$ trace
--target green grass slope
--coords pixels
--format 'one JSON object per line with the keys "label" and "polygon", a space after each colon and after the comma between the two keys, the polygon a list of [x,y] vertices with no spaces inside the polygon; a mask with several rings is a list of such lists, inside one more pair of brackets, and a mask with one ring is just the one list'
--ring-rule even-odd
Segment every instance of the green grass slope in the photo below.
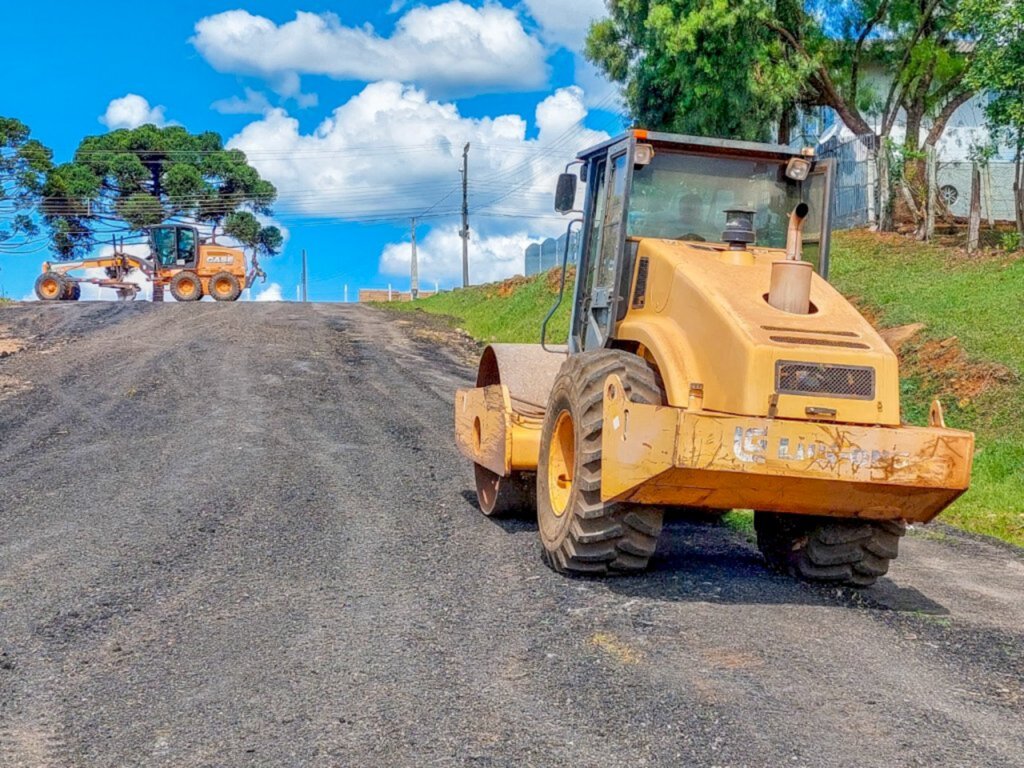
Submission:
{"label": "green grass slope", "polygon": [[[540,342],[541,324],[558,297],[559,276],[557,270],[534,278],[514,278],[505,282],[447,292],[411,303],[391,304],[387,308],[402,311],[420,311],[447,316],[456,325],[480,342],[535,343]],[[568,332],[573,287],[571,273],[566,282],[565,296],[561,305],[549,324],[548,339],[551,343],[560,344],[565,342]]]}
{"label": "green grass slope", "polygon": [[925,329],[900,349],[905,419],[916,424],[925,423],[931,398],[939,397],[946,407],[948,425],[977,432],[978,444],[971,490],[940,518],[974,532],[988,534],[1024,546],[1024,369],[1024,258],[998,253],[971,259],[956,250],[924,245],[898,237],[856,232],[837,237],[831,281],[847,295],[855,298],[882,328],[922,322]]}
{"label": "green grass slope", "polygon": [[[998,254],[969,259],[956,250],[917,243],[901,237],[854,232],[835,234],[831,282],[854,300],[881,329],[919,322],[925,327],[900,347],[905,419],[912,424],[924,425],[933,396],[944,400],[949,426],[974,430],[979,438],[971,490],[940,518],[975,533],[990,534],[1024,547],[1024,329],[1024,259]],[[557,277],[551,274],[446,293],[395,308],[444,315],[476,339],[485,342],[538,342],[541,322],[557,295]],[[560,343],[567,335],[570,299],[569,294],[550,326],[549,340]]]}

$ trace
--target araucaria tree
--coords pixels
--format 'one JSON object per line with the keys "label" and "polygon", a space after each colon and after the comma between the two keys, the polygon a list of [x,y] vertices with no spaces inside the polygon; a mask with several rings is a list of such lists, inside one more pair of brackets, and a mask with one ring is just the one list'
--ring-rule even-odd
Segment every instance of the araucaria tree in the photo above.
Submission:
{"label": "araucaria tree", "polygon": [[277,226],[264,226],[250,211],[235,211],[227,216],[224,222],[224,230],[225,234],[250,250],[253,265],[259,270],[259,256],[275,256],[283,248],[284,239],[283,234]]}
{"label": "araucaria tree", "polygon": [[99,243],[116,236],[137,234],[140,230],[171,220],[191,222],[210,226],[214,235],[229,216],[239,210],[269,215],[277,190],[251,166],[243,152],[225,148],[218,133],[192,134],[182,127],[159,128],[148,125],[130,130],[120,130],[82,140],[71,163],[54,167],[45,180],[41,210],[51,231],[53,250],[63,259],[79,257]]}
{"label": "araucaria tree", "polygon": [[0,252],[21,248],[33,237],[38,234],[38,223],[34,213],[47,173],[52,167],[52,152],[38,141],[31,138],[29,128],[19,120],[0,116]]}

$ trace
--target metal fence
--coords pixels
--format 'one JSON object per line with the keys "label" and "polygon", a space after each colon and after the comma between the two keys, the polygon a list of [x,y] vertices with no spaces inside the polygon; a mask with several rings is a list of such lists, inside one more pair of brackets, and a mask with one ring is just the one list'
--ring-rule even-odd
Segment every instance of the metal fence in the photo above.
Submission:
{"label": "metal fence", "polygon": [[867,226],[874,223],[878,204],[875,162],[874,136],[853,138],[843,141],[833,138],[818,148],[819,157],[831,160],[836,166],[833,198],[832,223],[834,229],[849,229]]}
{"label": "metal fence", "polygon": [[[818,148],[819,155],[836,163],[835,186],[833,198],[833,228],[848,229],[877,224],[880,202],[879,176],[873,136],[828,140]],[[992,226],[997,222],[1011,222],[1015,220],[1015,201],[1013,187],[1015,163],[1003,161],[991,161],[979,165],[981,181],[981,217]],[[938,160],[935,174],[940,216],[951,216],[958,219],[966,219],[970,213],[971,183],[973,164],[970,160],[945,162]],[[891,177],[898,177],[898,169],[892,168]],[[893,190],[893,200],[899,194]]]}

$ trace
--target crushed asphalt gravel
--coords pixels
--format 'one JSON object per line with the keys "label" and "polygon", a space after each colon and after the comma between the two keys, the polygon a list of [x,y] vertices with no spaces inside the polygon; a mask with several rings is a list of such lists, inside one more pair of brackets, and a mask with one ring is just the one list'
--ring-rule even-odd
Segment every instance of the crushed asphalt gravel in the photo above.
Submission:
{"label": "crushed asphalt gravel", "polygon": [[476,511],[472,471],[452,445],[453,390],[473,379],[471,350],[436,322],[363,307],[305,304],[164,305],[83,303],[0,307],[0,335],[16,353],[0,358],[0,767],[154,766],[808,766],[1024,766],[1024,560],[1021,551],[939,526],[913,530],[889,576],[863,593],[809,586],[768,572],[748,537],[719,523],[671,519],[649,574],[605,582],[563,578],[542,565],[534,521],[490,521]]}

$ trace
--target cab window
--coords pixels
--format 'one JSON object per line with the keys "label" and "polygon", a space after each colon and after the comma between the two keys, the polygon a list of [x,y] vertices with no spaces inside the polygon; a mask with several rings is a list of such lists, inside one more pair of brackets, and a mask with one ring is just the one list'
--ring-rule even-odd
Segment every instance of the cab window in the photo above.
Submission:
{"label": "cab window", "polygon": [[164,266],[171,266],[175,264],[177,257],[177,246],[174,228],[157,228],[152,231],[153,248],[157,261]]}
{"label": "cab window", "polygon": [[195,261],[196,238],[195,231],[190,229],[178,229],[177,260],[189,263]]}

